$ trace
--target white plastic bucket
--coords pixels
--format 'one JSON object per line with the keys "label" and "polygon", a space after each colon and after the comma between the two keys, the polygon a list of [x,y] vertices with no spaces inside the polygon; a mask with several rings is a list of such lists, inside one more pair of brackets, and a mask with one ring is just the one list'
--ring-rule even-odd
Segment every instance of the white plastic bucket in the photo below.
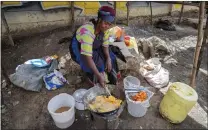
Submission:
{"label": "white plastic bucket", "polygon": [[[49,101],[48,106],[48,110],[53,119],[55,123],[58,128],[67,128],[73,124],[75,117],[75,108],[74,110],[75,103],[75,99],[70,95],[66,93],[62,93],[54,97]],[[55,111],[61,107],[65,107],[63,106],[67,106],[71,108],[67,111],[60,113],[55,113]]]}
{"label": "white plastic bucket", "polygon": [[135,117],[141,117],[145,115],[147,111],[147,108],[150,106],[148,105],[144,103],[145,104],[141,103],[135,103],[129,100],[127,100],[128,107],[127,107],[129,114]]}
{"label": "white plastic bucket", "polygon": [[127,91],[126,93],[126,96],[128,107],[127,107],[129,114],[133,116],[134,117],[141,117],[145,115],[147,111],[147,108],[150,106],[149,101],[150,99],[153,95],[154,94],[150,91],[144,88],[140,88],[141,90],[146,92],[148,97],[145,101],[141,102],[139,101],[135,101],[131,100],[130,96],[131,94],[130,95]]}
{"label": "white plastic bucket", "polygon": [[124,84],[124,88],[127,89],[139,88],[140,86],[140,80],[138,78],[131,76],[126,76],[128,77],[124,78],[123,82]]}

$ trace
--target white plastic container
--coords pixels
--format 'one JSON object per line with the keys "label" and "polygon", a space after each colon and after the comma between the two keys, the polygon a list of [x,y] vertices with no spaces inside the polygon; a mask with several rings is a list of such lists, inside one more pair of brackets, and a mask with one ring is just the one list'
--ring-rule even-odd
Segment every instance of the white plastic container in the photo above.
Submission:
{"label": "white plastic container", "polygon": [[125,90],[126,89],[130,89],[139,88],[140,86],[140,80],[138,78],[131,76],[127,76],[126,79],[125,77],[123,81],[124,85]]}
{"label": "white plastic container", "polygon": [[[58,128],[63,128],[61,129],[67,128],[73,124],[75,117],[75,108],[74,110],[75,103],[75,99],[70,95],[66,93],[62,93],[54,97],[49,101],[48,106],[48,110],[53,119],[55,123]],[[65,107],[63,106],[67,106],[71,108],[67,111],[60,113],[55,113],[55,111],[61,107]]]}
{"label": "white plastic container", "polygon": [[76,109],[81,110],[85,110],[85,106],[83,101],[83,97],[84,95],[87,91],[87,89],[80,89],[76,90],[73,94],[73,96],[75,100],[75,105]]}
{"label": "white plastic container", "polygon": [[144,88],[138,88],[141,90],[146,92],[148,97],[147,98],[146,100],[142,102],[138,101],[133,101],[130,97],[136,94],[137,92],[132,93],[131,91],[131,93],[127,92],[125,92],[127,101],[128,107],[127,107],[129,114],[135,117],[141,117],[145,115],[149,106],[150,106],[149,101],[150,99],[153,95],[154,94],[150,91]]}

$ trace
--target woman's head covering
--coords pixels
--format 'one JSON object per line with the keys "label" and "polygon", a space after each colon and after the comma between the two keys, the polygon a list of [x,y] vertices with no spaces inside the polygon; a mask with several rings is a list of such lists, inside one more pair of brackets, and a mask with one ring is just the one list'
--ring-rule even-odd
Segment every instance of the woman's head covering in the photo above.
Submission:
{"label": "woman's head covering", "polygon": [[108,6],[102,6],[98,11],[98,18],[99,18],[107,22],[113,23],[112,22],[114,21],[115,17],[115,10],[112,8]]}

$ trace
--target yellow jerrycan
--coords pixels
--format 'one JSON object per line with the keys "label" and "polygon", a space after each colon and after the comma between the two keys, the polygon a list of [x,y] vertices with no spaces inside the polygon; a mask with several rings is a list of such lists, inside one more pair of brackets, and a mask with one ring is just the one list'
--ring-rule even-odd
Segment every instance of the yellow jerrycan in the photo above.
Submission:
{"label": "yellow jerrycan", "polygon": [[179,82],[175,82],[171,84],[166,94],[163,98],[161,102],[159,107],[159,111],[162,116],[163,117],[172,123],[176,123],[174,124],[181,123],[186,118],[189,112],[196,103],[198,99],[198,96],[196,92],[193,88],[186,84]]}

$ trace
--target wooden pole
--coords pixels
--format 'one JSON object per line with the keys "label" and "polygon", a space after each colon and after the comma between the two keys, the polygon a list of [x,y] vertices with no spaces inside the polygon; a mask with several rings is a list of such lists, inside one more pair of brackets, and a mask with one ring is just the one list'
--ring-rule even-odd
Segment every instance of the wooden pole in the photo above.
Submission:
{"label": "wooden pole", "polygon": [[[116,0],[114,3],[114,9],[116,13]],[[116,26],[116,22],[117,18],[116,20],[116,14],[115,17],[114,23]]]}
{"label": "wooden pole", "polygon": [[72,27],[72,31],[73,33],[75,29],[75,25],[74,12],[74,1],[71,1],[71,13],[72,19],[71,23]]}
{"label": "wooden pole", "polygon": [[173,5],[171,3],[169,6],[169,11],[168,15],[171,16],[172,14],[172,9]]}
{"label": "wooden pole", "polygon": [[[203,40],[202,45],[199,56],[198,64],[197,68],[196,77],[198,75],[199,67],[200,69],[201,62],[203,58],[203,52],[207,43],[206,43],[208,36],[208,13],[207,15],[206,26],[205,27]],[[208,9],[207,10],[208,12]]]}
{"label": "wooden pole", "polygon": [[191,78],[190,82],[190,86],[194,88],[196,87],[195,79],[196,77],[196,73],[198,60],[199,54],[201,48],[203,37],[203,22],[204,14],[205,2],[203,1],[204,2],[200,2],[199,17],[198,33],[197,43],[194,55],[194,60],[193,65]]}
{"label": "wooden pole", "polygon": [[151,25],[153,25],[152,14],[152,5],[150,1],[150,6],[151,18]]}
{"label": "wooden pole", "polygon": [[2,10],[2,22],[4,22],[6,31],[6,35],[8,36],[8,43],[13,46],[14,46],[14,42],[10,33],[10,30],[7,22],[4,14],[4,10]]}
{"label": "wooden pole", "polygon": [[184,7],[184,1],[183,1],[180,14],[178,22],[178,26],[180,24],[183,13]]}
{"label": "wooden pole", "polygon": [[129,10],[130,12],[129,7],[129,2],[127,2],[127,26],[129,26]]}

